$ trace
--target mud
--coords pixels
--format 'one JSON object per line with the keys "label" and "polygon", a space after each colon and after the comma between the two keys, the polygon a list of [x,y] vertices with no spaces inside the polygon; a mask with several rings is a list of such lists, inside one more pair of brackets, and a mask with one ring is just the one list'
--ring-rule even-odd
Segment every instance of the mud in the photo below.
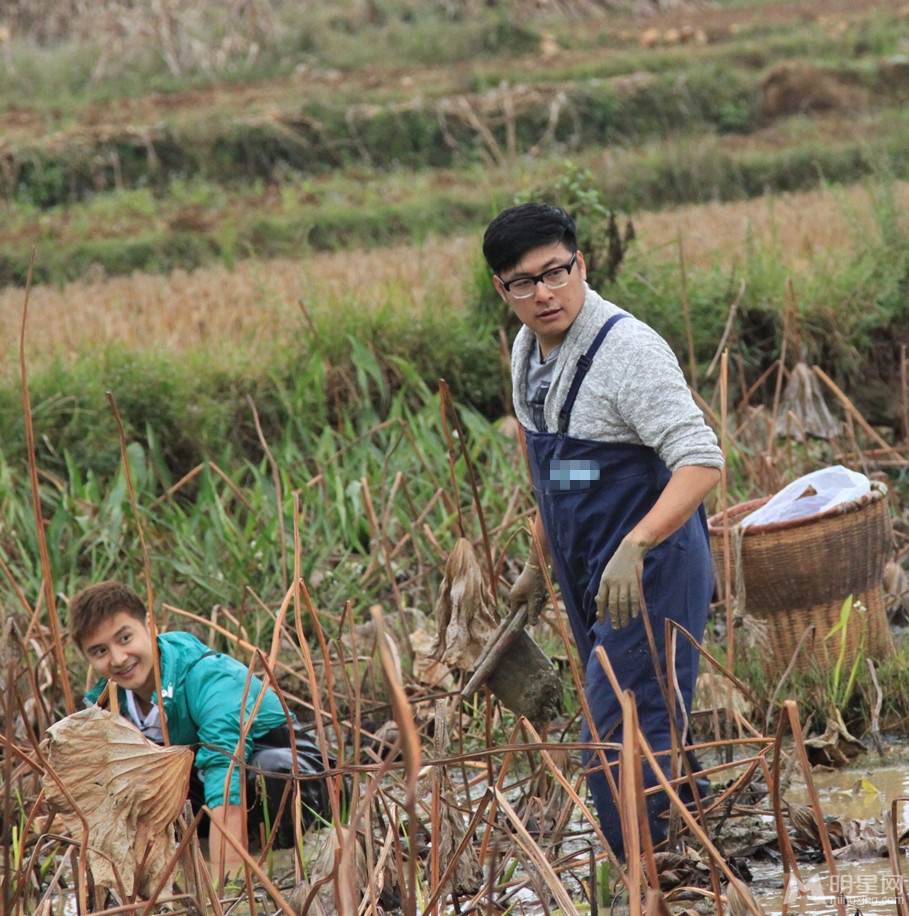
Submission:
{"label": "mud", "polygon": [[536,728],[554,719],[558,712],[562,691],[562,680],[551,660],[526,631],[522,631],[504,654],[487,682],[490,689],[506,707],[518,715],[524,715]]}
{"label": "mud", "polygon": [[[751,862],[752,889],[768,916],[781,916],[784,902],[788,902],[788,912],[795,914],[823,914],[836,912],[835,893],[844,894],[847,914],[861,912],[862,916],[893,916],[897,911],[895,899],[895,882],[889,860],[884,857],[870,857],[855,861],[838,861],[835,877],[824,863],[801,863],[799,872],[807,892],[803,896],[793,890],[786,894],[780,865],[772,862]],[[812,774],[826,818],[853,819],[865,825],[869,831],[884,830],[884,816],[896,801],[896,818],[900,835],[909,828],[909,768],[902,762],[886,760],[882,762],[868,755],[859,767]],[[806,788],[802,785],[793,787],[785,794],[788,801],[806,804],[809,800]]]}

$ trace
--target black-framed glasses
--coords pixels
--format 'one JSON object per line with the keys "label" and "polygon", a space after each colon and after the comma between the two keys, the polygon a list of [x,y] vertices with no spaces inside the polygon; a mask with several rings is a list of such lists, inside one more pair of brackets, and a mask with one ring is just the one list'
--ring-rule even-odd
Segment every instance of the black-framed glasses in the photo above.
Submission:
{"label": "black-framed glasses", "polygon": [[569,281],[569,275],[576,262],[578,254],[577,250],[566,264],[553,267],[537,275],[519,277],[506,282],[497,277],[506,292],[516,299],[528,298],[534,294],[538,283],[542,282],[548,289],[555,290],[566,286]]}

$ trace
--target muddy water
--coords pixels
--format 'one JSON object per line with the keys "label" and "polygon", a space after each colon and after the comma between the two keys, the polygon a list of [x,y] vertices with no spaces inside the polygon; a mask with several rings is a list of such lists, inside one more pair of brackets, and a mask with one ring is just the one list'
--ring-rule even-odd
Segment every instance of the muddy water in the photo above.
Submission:
{"label": "muddy water", "polygon": [[[788,913],[824,916],[837,912],[834,894],[840,891],[846,896],[846,913],[851,916],[859,909],[864,916],[896,916],[895,896],[897,891],[888,858],[874,858],[861,861],[837,863],[837,877],[832,877],[826,865],[800,866],[801,876],[807,887],[808,896],[790,894]],[[909,796],[909,765],[878,766],[869,754],[867,771],[861,768],[814,774],[813,779],[825,816],[870,822],[882,836],[884,829],[884,812],[889,810],[894,799]],[[784,902],[780,866],[755,863],[751,866],[754,877],[752,889],[768,916],[781,916]],[[794,786],[784,795],[787,801],[809,804],[810,799],[804,786]],[[909,801],[898,804],[897,817],[900,833],[909,827]],[[903,873],[909,877],[909,863],[904,863]]]}

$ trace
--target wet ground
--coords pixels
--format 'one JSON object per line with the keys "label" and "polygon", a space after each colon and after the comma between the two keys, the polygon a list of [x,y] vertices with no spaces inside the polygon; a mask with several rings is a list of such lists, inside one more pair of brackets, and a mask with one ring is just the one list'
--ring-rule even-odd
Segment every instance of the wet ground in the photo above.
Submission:
{"label": "wet ground", "polygon": [[[900,835],[909,828],[909,766],[904,762],[892,763],[869,754],[854,768],[811,774],[826,818],[858,821],[868,834],[884,833],[884,816],[895,800],[906,799],[897,805],[897,821]],[[858,910],[864,916],[894,916],[897,912],[895,900],[896,886],[889,859],[874,857],[859,860],[838,862],[836,876],[832,876],[827,865],[800,865],[801,877],[808,891],[807,895],[790,894],[788,912],[822,915],[837,913],[835,893],[842,892],[846,899],[846,912],[851,916]],[[754,880],[751,887],[768,916],[779,916],[783,911],[784,897],[781,868],[778,864],[757,862],[750,865]],[[809,805],[810,798],[804,785],[793,785],[785,795],[786,801]]]}
{"label": "wet ground", "polygon": [[[883,759],[869,752],[847,769],[813,771],[812,780],[831,831],[835,834],[840,825],[849,825],[864,836],[880,839],[876,851],[857,861],[838,860],[834,876],[820,855],[799,855],[799,871],[807,893],[800,896],[794,887],[785,900],[781,860],[758,855],[744,859],[752,879],[747,883],[767,916],[782,916],[786,902],[786,913],[819,916],[838,913],[835,893],[846,895],[846,916],[897,916],[896,885],[889,859],[879,851],[885,846],[884,817],[895,801],[899,835],[909,830],[909,748],[892,744]],[[498,902],[525,916],[536,916],[548,912],[539,901],[539,884],[521,879],[520,868],[506,894]],[[282,849],[269,860],[271,879],[286,890],[293,886],[293,853]],[[587,888],[582,886],[587,869],[579,866],[562,875],[565,886],[572,891],[577,905],[587,900]],[[590,855],[592,836],[587,832],[576,833],[560,849],[572,859],[572,849],[579,862]],[[804,781],[796,777],[782,796],[785,803],[810,806],[811,799]],[[707,899],[695,897],[673,903],[672,912],[715,913]],[[773,840],[777,834],[773,818],[769,813],[752,819],[754,835],[763,833]],[[244,916],[250,912],[247,899],[224,900],[224,916]],[[76,916],[75,900],[61,899],[57,913]],[[628,911],[627,900],[619,898],[606,911],[617,916]],[[265,894],[258,895],[262,914],[273,913],[273,906]],[[766,799],[760,806],[761,810],[771,811]]]}

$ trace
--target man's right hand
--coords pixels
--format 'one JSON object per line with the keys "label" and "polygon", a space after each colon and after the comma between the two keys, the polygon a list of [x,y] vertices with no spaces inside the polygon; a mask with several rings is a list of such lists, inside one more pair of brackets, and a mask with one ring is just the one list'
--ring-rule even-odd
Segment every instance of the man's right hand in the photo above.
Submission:
{"label": "man's right hand", "polygon": [[514,612],[523,605],[526,607],[528,625],[535,625],[549,597],[549,591],[544,573],[540,567],[528,561],[509,593],[508,599],[510,608]]}

